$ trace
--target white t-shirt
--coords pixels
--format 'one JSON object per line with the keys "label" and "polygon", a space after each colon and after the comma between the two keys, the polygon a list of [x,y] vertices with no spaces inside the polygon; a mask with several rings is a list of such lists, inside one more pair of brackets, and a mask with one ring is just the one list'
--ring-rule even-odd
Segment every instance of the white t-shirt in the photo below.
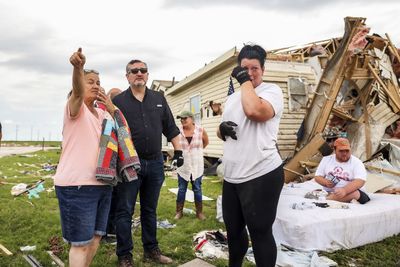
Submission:
{"label": "white t-shirt", "polygon": [[[339,181],[334,188],[340,188],[346,186],[350,182],[356,179],[361,179],[365,181],[367,174],[366,170],[361,160],[356,157],[352,155],[347,162],[339,162],[336,160],[336,156],[337,155],[333,154],[328,156],[323,157],[318,167],[315,175],[325,177],[330,176],[335,178]],[[333,191],[333,188],[329,188],[323,187],[328,192]]]}
{"label": "white t-shirt", "polygon": [[241,101],[241,91],[236,92],[228,97],[226,101],[222,121],[232,121],[237,124],[236,131],[237,141],[227,136],[223,148],[224,179],[228,182],[233,183],[242,183],[261,176],[277,168],[282,164],[282,160],[277,150],[276,144],[280,120],[283,110],[283,96],[281,88],[274,84],[266,83],[261,83],[255,90],[257,95],[271,104],[275,112],[275,116],[269,120],[262,122],[257,122],[249,120],[246,116],[243,109]]}

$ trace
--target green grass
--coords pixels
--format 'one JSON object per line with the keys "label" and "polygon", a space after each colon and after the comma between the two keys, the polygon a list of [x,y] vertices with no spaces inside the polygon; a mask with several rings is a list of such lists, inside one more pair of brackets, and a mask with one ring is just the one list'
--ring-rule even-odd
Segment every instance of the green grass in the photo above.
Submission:
{"label": "green grass", "polygon": [[7,145],[14,146],[42,146],[44,142],[44,146],[49,147],[60,147],[61,143],[60,141],[20,141],[3,141],[5,140],[1,141],[2,146],[9,146]]}
{"label": "green grass", "polygon": [[[45,188],[50,189],[54,186],[50,176],[55,173],[42,170],[42,164],[57,164],[60,155],[58,150],[33,152],[34,157],[28,157],[13,156],[0,158],[0,181],[11,184],[0,184],[0,243],[13,252],[14,256],[6,256],[0,250],[0,266],[28,266],[19,250],[20,246],[37,245],[36,250],[28,253],[33,255],[44,266],[52,266],[51,259],[46,252],[50,247],[49,239],[55,238],[60,240],[59,245],[63,251],[59,257],[67,263],[69,247],[61,239],[61,232],[58,205],[54,191],[40,193],[40,198],[29,200],[25,194],[15,198],[9,193],[14,183],[34,183],[45,176]],[[177,224],[176,228],[167,230],[158,228],[158,239],[163,252],[174,259],[175,264],[170,266],[177,266],[195,258],[192,240],[194,234],[207,229],[211,230],[224,229],[224,225],[216,221],[216,201],[204,201],[204,210],[207,217],[205,221],[196,220],[195,215],[186,215],[178,221],[173,220],[175,209],[175,195],[169,192],[168,188],[177,187],[177,180],[167,176],[166,184],[162,188],[158,211],[158,220],[167,219],[171,222]],[[378,243],[372,244],[355,249],[323,254],[336,261],[341,266],[376,266],[396,266],[395,263],[400,260],[400,236],[395,236]],[[116,266],[117,260],[115,253],[115,246],[108,244],[102,244],[91,266]],[[203,180],[203,194],[215,199],[221,192],[222,185],[218,177],[211,177]],[[134,232],[134,240],[135,244],[134,253],[135,266],[158,266],[154,264],[142,262],[142,249],[139,229]],[[210,263],[220,267],[228,265],[226,260],[209,260]],[[194,204],[186,202],[185,208],[194,209]],[[255,266],[246,260],[244,266]],[[139,216],[136,211],[134,217]]]}

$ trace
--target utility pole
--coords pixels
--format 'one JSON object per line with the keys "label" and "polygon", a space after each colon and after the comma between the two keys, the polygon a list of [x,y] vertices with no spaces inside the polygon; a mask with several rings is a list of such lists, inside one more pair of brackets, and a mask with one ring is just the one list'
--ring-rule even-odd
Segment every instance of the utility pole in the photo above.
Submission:
{"label": "utility pole", "polygon": [[31,141],[33,141],[33,125],[31,125]]}
{"label": "utility pole", "polygon": [[16,125],[16,130],[15,137],[15,141],[18,141],[18,131],[19,127],[17,123]]}

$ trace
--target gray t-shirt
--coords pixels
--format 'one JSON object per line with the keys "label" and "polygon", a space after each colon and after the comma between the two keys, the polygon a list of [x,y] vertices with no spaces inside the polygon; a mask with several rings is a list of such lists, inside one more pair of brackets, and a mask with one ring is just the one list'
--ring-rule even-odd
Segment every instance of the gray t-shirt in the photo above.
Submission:
{"label": "gray t-shirt", "polygon": [[228,137],[224,144],[223,162],[224,166],[224,178],[227,182],[234,183],[242,183],[261,176],[275,169],[281,165],[282,161],[276,147],[277,137],[280,120],[283,110],[283,96],[281,88],[274,84],[266,83],[261,83],[255,90],[257,95],[271,104],[275,112],[275,116],[269,120],[262,122],[255,122],[248,119],[245,114],[241,102],[241,92],[236,92],[228,97],[226,101],[222,121],[233,121],[238,125],[236,129],[237,141]]}

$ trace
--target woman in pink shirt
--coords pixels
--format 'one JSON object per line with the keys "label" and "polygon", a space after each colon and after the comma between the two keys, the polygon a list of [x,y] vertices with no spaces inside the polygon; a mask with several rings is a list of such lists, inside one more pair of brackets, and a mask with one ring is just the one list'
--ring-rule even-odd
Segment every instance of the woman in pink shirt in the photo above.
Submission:
{"label": "woman in pink shirt", "polygon": [[73,66],[73,73],[72,78],[73,86],[64,111],[64,117],[62,151],[59,164],[54,178],[54,182],[59,203],[63,239],[71,245],[69,253],[69,266],[73,267],[80,266],[89,266],[98,248],[101,237],[106,234],[107,219],[110,206],[112,189],[110,185],[106,185],[96,180],[95,175],[98,157],[102,123],[105,111],[95,107],[94,101],[102,103],[106,106],[108,113],[114,114],[114,106],[109,99],[100,89],[99,72],[92,70],[84,70],[86,59],[80,47],[70,58],[70,62]]}

